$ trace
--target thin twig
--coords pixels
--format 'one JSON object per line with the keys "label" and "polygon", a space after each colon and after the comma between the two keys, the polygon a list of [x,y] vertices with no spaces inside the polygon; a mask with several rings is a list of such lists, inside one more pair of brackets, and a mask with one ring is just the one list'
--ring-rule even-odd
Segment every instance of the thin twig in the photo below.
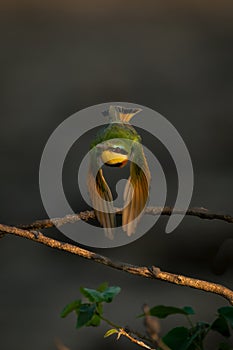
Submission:
{"label": "thin twig", "polygon": [[[149,347],[149,345],[147,345],[142,341],[144,340],[150,343],[152,343],[150,339],[140,334],[138,333],[140,332],[133,331],[131,330],[127,327],[124,328],[118,325],[117,325],[103,316],[101,315],[98,316],[110,326],[114,328],[118,333],[117,339],[119,339],[121,335],[123,335],[125,336],[135,343],[137,343],[139,346],[144,347],[148,349],[154,350]],[[142,340],[140,341],[136,339],[136,338],[132,336],[132,334],[136,336],[138,338]]]}
{"label": "thin twig", "polygon": [[[233,216],[217,213],[212,212],[209,210],[202,207],[196,207],[190,208],[186,211],[182,210],[175,210],[174,212],[172,207],[147,207],[144,214],[155,215],[166,215],[170,216],[172,214],[179,215],[184,214],[188,216],[194,216],[203,219],[213,220],[214,219],[221,220],[229,223],[233,223]],[[24,225],[19,225],[19,227],[26,229],[43,229],[52,227],[56,226],[58,227],[68,223],[73,223],[82,220],[88,221],[90,219],[95,219],[95,215],[94,211],[85,211],[75,214],[67,215],[61,218],[46,219],[42,220],[38,220],[32,223]],[[116,208],[119,214],[121,213],[120,208]]]}
{"label": "thin twig", "polygon": [[10,234],[26,238],[31,240],[51,247],[52,248],[62,250],[102,264],[118,270],[124,271],[131,274],[147,278],[157,279],[169,282],[174,284],[191,287],[197,289],[217,294],[225,298],[233,305],[233,291],[232,291],[224,286],[215,283],[184,276],[162,271],[157,267],[136,266],[121,262],[115,262],[107,257],[79,247],[71,244],[62,242],[45,236],[40,232],[35,233],[29,230],[19,228],[0,224],[0,232],[7,234]]}
{"label": "thin twig", "polygon": [[119,339],[121,335],[125,336],[126,337],[132,342],[136,344],[141,347],[151,350],[155,350],[155,349],[150,347],[150,346],[146,344],[142,341],[135,338],[128,333],[122,328],[120,330],[119,328],[117,339]]}
{"label": "thin twig", "polygon": [[133,334],[134,335],[142,340],[143,340],[149,343],[153,343],[153,340],[145,335],[136,330],[135,330],[130,327],[129,329],[128,325],[126,328],[125,326],[125,330],[130,334]]}
{"label": "thin twig", "polygon": [[151,344],[157,344],[161,350],[171,350],[162,340],[159,336],[155,339],[149,338],[146,336],[137,331],[127,327],[127,330],[125,327],[125,329],[129,334],[133,334],[142,340],[143,340]]}
{"label": "thin twig", "polygon": [[162,350],[171,350],[171,348],[166,345],[160,337],[159,335],[160,331],[160,323],[157,317],[150,315],[150,309],[149,305],[145,304],[144,304],[142,310],[143,308],[144,316],[144,324],[146,331],[150,338],[150,342],[157,345]]}
{"label": "thin twig", "polygon": [[210,211],[210,210],[203,207],[196,207],[190,208],[186,211],[182,210],[175,210],[174,212],[172,207],[147,207],[145,211],[145,213],[153,215],[170,215],[172,214],[181,215],[181,214],[189,216],[194,216],[198,217],[202,219],[213,220],[215,219],[224,221],[229,223],[233,223],[233,216],[224,214],[217,213]]}

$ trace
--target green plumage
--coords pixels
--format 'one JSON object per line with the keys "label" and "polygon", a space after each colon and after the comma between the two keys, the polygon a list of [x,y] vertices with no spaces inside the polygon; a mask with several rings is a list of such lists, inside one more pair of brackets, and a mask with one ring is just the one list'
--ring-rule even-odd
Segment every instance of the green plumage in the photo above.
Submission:
{"label": "green plumage", "polygon": [[134,141],[141,142],[141,137],[131,125],[122,123],[118,122],[120,123],[112,123],[98,132],[98,133],[95,140],[91,143],[91,148],[92,148],[98,144],[99,144],[108,140],[120,138],[124,139],[128,139]]}

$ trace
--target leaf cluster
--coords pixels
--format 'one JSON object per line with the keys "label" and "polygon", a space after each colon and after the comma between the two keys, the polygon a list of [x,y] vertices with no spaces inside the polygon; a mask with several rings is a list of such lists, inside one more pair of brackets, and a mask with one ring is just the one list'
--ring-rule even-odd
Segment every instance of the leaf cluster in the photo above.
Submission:
{"label": "leaf cluster", "polygon": [[[189,317],[195,314],[195,313],[192,307],[188,306],[181,308],[170,306],[159,305],[153,307],[149,309],[149,314],[158,318],[163,319],[171,315],[178,314],[184,315],[188,320],[190,327],[176,327],[171,330],[162,338],[163,342],[173,350],[195,350],[197,349],[202,350],[204,340],[210,331],[215,331],[221,334],[224,338],[229,338],[231,334],[231,329],[233,329],[233,307],[222,307],[217,310],[217,315],[212,323],[202,322],[198,322],[194,325]],[[218,350],[233,350],[233,347],[225,341],[218,344]],[[144,314],[139,316],[145,316]]]}
{"label": "leaf cluster", "polygon": [[[183,315],[188,321],[189,327],[179,326],[172,329],[162,337],[162,343],[166,344],[171,350],[204,350],[204,341],[207,335],[211,332],[217,332],[225,338],[216,348],[218,350],[233,350],[233,347],[226,341],[231,335],[231,331],[233,328],[233,307],[224,306],[217,310],[217,314],[213,322],[209,323],[200,321],[193,323],[192,318],[195,312],[191,306],[185,306],[182,308],[172,306],[158,305],[149,309],[146,314],[142,314],[137,317],[145,317],[148,315],[156,317],[160,319],[164,319],[172,315]],[[120,292],[121,288],[117,286],[110,286],[106,283],[102,283],[97,289],[84,288],[81,286],[80,291],[84,298],[84,300],[80,299],[74,301],[65,306],[61,313],[61,317],[65,317],[74,311],[77,317],[76,328],[93,326],[94,327],[99,326],[102,320],[114,327],[106,332],[104,337],[108,337],[118,332],[118,339],[120,328],[124,327],[117,326],[103,316],[103,307],[104,303],[111,303],[117,294]],[[162,348],[158,348],[158,350],[162,350]]]}
{"label": "leaf cluster", "polygon": [[76,327],[78,329],[84,326],[99,326],[103,317],[103,303],[108,303],[112,302],[113,298],[121,291],[120,287],[116,286],[111,286],[109,287],[107,283],[103,283],[96,289],[85,288],[81,287],[79,292],[84,296],[86,300],[77,299],[65,306],[61,313],[61,317],[64,318],[71,313],[75,312],[77,316]]}

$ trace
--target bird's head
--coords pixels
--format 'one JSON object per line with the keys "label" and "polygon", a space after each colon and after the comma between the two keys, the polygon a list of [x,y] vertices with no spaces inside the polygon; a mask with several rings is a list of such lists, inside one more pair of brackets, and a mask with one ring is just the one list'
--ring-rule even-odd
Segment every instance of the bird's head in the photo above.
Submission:
{"label": "bird's head", "polygon": [[101,149],[101,156],[103,163],[104,163],[109,166],[116,167],[123,167],[127,164],[130,152],[129,147],[122,142],[117,142],[115,139],[112,143],[110,139],[109,141],[102,144],[97,145],[97,147]]}

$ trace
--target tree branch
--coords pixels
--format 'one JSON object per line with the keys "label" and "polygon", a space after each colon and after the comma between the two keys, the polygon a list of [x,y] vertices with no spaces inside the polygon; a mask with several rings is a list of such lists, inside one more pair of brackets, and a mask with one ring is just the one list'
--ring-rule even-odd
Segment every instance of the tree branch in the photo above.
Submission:
{"label": "tree branch", "polygon": [[[14,235],[29,239],[48,246],[52,248],[65,251],[110,267],[119,270],[135,275],[147,278],[163,280],[175,284],[185,286],[217,294],[225,298],[233,305],[233,291],[222,285],[185,276],[162,271],[157,267],[136,266],[126,263],[114,261],[105,256],[95,253],[91,251],[72,244],[66,243],[47,237],[40,232],[33,232],[32,229],[40,229],[54,226],[77,221],[81,219],[86,220],[90,218],[95,218],[94,211],[87,211],[73,215],[68,215],[63,218],[59,218],[50,220],[43,220],[37,221],[29,225],[22,225],[21,228],[0,224],[0,232]],[[189,215],[192,215],[207,219],[218,219],[233,223],[233,218],[229,216],[212,213],[205,209],[201,208],[189,209]],[[147,208],[147,213],[154,215],[161,213],[164,215],[170,215],[173,208]],[[179,214],[182,212],[176,212]]]}
{"label": "tree branch", "polygon": [[[170,216],[172,214],[178,215],[183,214],[190,216],[194,216],[203,219],[213,220],[214,219],[221,220],[229,223],[233,223],[233,216],[211,212],[211,211],[205,208],[201,207],[197,207],[189,208],[186,212],[182,210],[176,210],[173,212],[173,207],[147,207],[145,210],[145,214],[154,215],[166,215]],[[95,219],[95,214],[93,210],[91,211],[84,211],[76,214],[68,215],[62,218],[56,218],[50,219],[38,220],[32,223],[24,225],[17,225],[21,228],[26,229],[43,229],[57,226],[58,227],[68,223],[73,223],[82,220],[88,221],[90,219]],[[118,213],[121,213],[120,207]]]}

